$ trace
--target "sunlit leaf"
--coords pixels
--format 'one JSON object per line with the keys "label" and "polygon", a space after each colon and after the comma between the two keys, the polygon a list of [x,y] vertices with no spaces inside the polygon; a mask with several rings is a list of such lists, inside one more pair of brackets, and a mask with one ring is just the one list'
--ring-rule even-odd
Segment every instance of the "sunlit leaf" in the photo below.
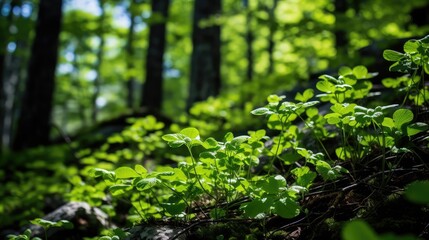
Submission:
{"label": "sunlit leaf", "polygon": [[196,139],[199,138],[199,132],[196,128],[190,127],[188,128],[186,128],[180,131],[180,133],[192,139]]}
{"label": "sunlit leaf", "polygon": [[128,178],[130,178],[139,177],[140,175],[133,169],[129,167],[120,167],[115,170],[116,177],[119,179]]}
{"label": "sunlit leaf", "polygon": [[401,59],[404,55],[405,54],[392,50],[384,50],[383,53],[383,58],[388,61],[397,61]]}

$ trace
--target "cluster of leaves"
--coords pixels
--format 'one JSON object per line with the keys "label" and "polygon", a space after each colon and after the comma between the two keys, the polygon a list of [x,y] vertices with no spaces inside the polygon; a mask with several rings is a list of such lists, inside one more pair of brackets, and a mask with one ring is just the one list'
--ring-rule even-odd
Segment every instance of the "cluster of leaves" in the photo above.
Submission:
{"label": "cluster of leaves", "polygon": [[[230,132],[223,135],[221,141],[211,137],[203,139],[199,130],[194,125],[180,130],[172,125],[170,134],[164,129],[164,125],[151,116],[134,121],[132,125],[121,133],[109,137],[106,144],[96,151],[82,151],[79,155],[84,168],[81,173],[84,178],[73,176],[69,180],[74,187],[69,195],[70,200],[86,201],[95,206],[102,206],[112,217],[116,214],[113,207],[118,203],[117,199],[126,200],[132,207],[127,216],[131,223],[168,217],[181,220],[238,218],[265,219],[270,216],[277,215],[283,218],[293,218],[306,211],[299,204],[300,199],[308,193],[316,180],[328,182],[334,181],[346,174],[354,177],[357,167],[366,164],[365,157],[376,151],[382,155],[379,170],[383,175],[380,184],[386,184],[388,176],[383,173],[394,168],[397,163],[388,158],[389,154],[405,154],[413,151],[404,139],[409,139],[429,128],[427,124],[416,121],[413,111],[397,104],[392,104],[374,107],[364,106],[364,98],[371,97],[372,84],[370,80],[373,76],[364,66],[342,67],[336,76],[322,75],[316,85],[319,94],[315,94],[316,89],[307,89],[290,100],[284,96],[270,95],[267,99],[267,105],[250,111],[253,115],[266,117],[266,129],[260,129],[236,136]],[[424,74],[428,67],[427,38],[406,42],[405,54],[388,51],[384,54],[386,59],[397,61],[390,69],[406,69],[410,75],[383,81],[398,87],[407,84],[406,89],[417,88],[423,95],[422,101],[418,94],[411,98],[416,106],[423,106],[426,102],[426,86],[415,82],[416,72],[421,71],[420,82],[424,82]],[[410,185],[406,193],[407,198],[417,202],[427,203],[427,196],[418,193],[428,184],[424,182]],[[369,232],[370,239],[385,239],[376,237],[361,221],[354,225],[347,225],[342,236],[347,240],[356,231]],[[167,158],[172,159],[174,163],[167,166],[158,162]],[[324,144],[333,139],[337,144],[328,148]],[[149,159],[156,159],[158,164],[148,165]],[[167,151],[166,144],[175,150]],[[213,115],[216,121],[222,115]],[[114,196],[112,201],[107,195]]]}
{"label": "cluster of leaves", "polygon": [[[177,166],[161,166],[149,171],[143,165],[125,166],[109,170],[98,168],[93,169],[90,174],[95,178],[101,178],[112,196],[127,198],[134,207],[134,220],[153,218],[158,219],[167,216],[172,218],[190,220],[198,216],[214,219],[233,217],[263,219],[273,214],[286,218],[292,218],[298,216],[302,210],[298,202],[301,197],[310,190],[313,183],[318,176],[324,181],[333,181],[345,174],[354,174],[358,164],[365,164],[364,160],[370,153],[381,150],[382,159],[379,171],[383,173],[397,164],[386,159],[389,154],[403,154],[413,151],[400,140],[411,137],[428,129],[428,125],[421,122],[415,122],[413,112],[396,104],[385,105],[372,108],[361,105],[362,99],[371,96],[372,84],[370,80],[373,76],[363,65],[352,68],[342,66],[337,76],[322,75],[315,88],[321,92],[317,96],[312,88],[296,95],[294,101],[286,101],[286,96],[270,95],[266,106],[252,110],[252,115],[264,116],[267,120],[267,127],[274,136],[266,137],[266,130],[249,131],[247,135],[235,136],[231,133],[227,133],[220,142],[211,136],[203,141],[198,130],[193,127],[185,128],[176,133],[165,134],[162,138],[171,148],[185,148],[188,154],[181,157],[176,156]],[[324,141],[337,138],[339,143],[331,153],[324,145]],[[310,135],[316,140],[311,148],[305,143]],[[408,52],[402,57],[407,60],[409,56],[416,57]],[[346,169],[343,163],[350,163],[351,169]],[[424,102],[416,101],[415,105],[420,105]],[[381,183],[386,183],[384,174]],[[417,66],[425,67],[426,62]],[[323,101],[327,103],[318,108]]]}
{"label": "cluster of leaves", "polygon": [[420,106],[427,103],[429,100],[429,90],[424,81],[425,73],[429,75],[429,36],[417,40],[413,39],[406,42],[403,47],[404,53],[399,52],[392,50],[386,50],[383,52],[383,56],[386,60],[394,62],[390,67],[389,70],[403,73],[411,75],[411,77],[402,77],[395,79],[388,78],[383,80],[384,87],[398,89],[406,93],[405,101],[407,98],[412,101],[416,105]]}

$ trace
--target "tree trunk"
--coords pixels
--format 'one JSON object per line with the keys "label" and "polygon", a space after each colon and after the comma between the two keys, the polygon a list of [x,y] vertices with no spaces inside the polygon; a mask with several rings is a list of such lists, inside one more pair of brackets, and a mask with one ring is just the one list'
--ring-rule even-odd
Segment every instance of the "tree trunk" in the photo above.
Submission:
{"label": "tree trunk", "polygon": [[[188,111],[194,102],[206,100],[210,96],[215,96],[219,94],[221,88],[220,69],[220,26],[214,22],[216,19],[216,15],[220,14],[221,10],[221,0],[214,0],[210,1],[204,0],[195,0],[194,5],[193,28],[192,38],[193,50],[191,58],[191,73],[189,93],[187,104]],[[208,26],[201,26],[202,19],[208,21]]]}
{"label": "tree trunk", "polygon": [[335,0],[334,5],[335,3],[335,19],[336,17],[335,25],[335,29],[334,33],[335,37],[335,46],[337,50],[337,52],[341,54],[345,54],[345,48],[347,47],[348,43],[347,33],[341,23],[343,23],[345,19],[345,14],[347,10],[348,7],[347,0]]}
{"label": "tree trunk", "polygon": [[55,73],[57,62],[57,58],[59,43],[59,35],[61,27],[62,11],[62,0],[40,0],[38,16],[36,26],[36,32],[28,68],[28,74],[22,104],[16,132],[16,137],[14,143],[14,149],[18,150],[45,144],[49,143],[49,138],[51,126],[51,114],[53,102],[53,93],[55,85]]}
{"label": "tree trunk", "polygon": [[246,73],[246,77],[248,81],[252,81],[253,77],[253,67],[254,63],[253,58],[253,40],[254,38],[251,25],[251,11],[249,5],[249,0],[243,0],[243,4],[245,9],[246,9],[246,34],[245,38],[247,47],[246,56],[248,64],[247,66]]}
{"label": "tree trunk", "polygon": [[92,98],[92,107],[93,107],[91,115],[91,119],[93,124],[97,123],[98,111],[97,100],[100,94],[101,83],[102,81],[101,72],[101,68],[103,61],[104,51],[103,51],[105,43],[104,33],[104,29],[105,11],[104,6],[105,0],[100,0],[98,1],[99,5],[100,10],[101,8],[101,13],[100,15],[98,25],[99,23],[98,35],[100,42],[98,47],[97,56],[97,60],[95,65],[96,77],[94,80],[94,90]]}
{"label": "tree trunk", "polygon": [[275,13],[275,11],[277,7],[278,0],[273,0],[273,4],[271,8],[269,10],[269,29],[268,48],[269,59],[268,72],[267,70],[268,75],[273,73],[274,71],[274,56],[273,58],[275,45],[274,39],[274,35],[277,28],[277,23]]}
{"label": "tree trunk", "polygon": [[[135,67],[133,59],[134,55],[134,48],[133,44],[134,38],[134,30],[136,14],[132,7],[134,7],[136,3],[134,2],[137,0],[132,0],[130,4],[129,10],[130,18],[130,24],[128,32],[127,40],[125,48],[126,49],[127,61],[127,71],[129,72],[133,71]],[[134,109],[135,96],[134,91],[134,87],[136,86],[136,82],[135,77],[133,72],[133,75],[129,76],[127,80],[126,81],[127,97],[126,102],[126,106],[130,109]]]}
{"label": "tree trunk", "polygon": [[[6,144],[3,139],[7,130],[5,129],[6,107],[6,101],[7,103],[6,95],[7,97],[6,90],[7,86],[6,81],[6,74],[5,72],[6,64],[7,46],[9,42],[10,33],[9,30],[12,24],[13,20],[13,10],[18,4],[17,0],[10,3],[10,9],[6,18],[6,22],[0,30],[1,35],[0,38],[0,156]],[[5,1],[0,1],[0,11],[2,11]]]}
{"label": "tree trunk", "polygon": [[[150,109],[158,110],[162,108],[163,94],[163,58],[165,47],[166,17],[167,19],[170,0],[152,0],[152,21],[150,25],[149,40],[146,62],[146,79],[143,86],[142,97],[142,107],[146,107]],[[163,18],[159,21],[156,16],[158,14]]]}

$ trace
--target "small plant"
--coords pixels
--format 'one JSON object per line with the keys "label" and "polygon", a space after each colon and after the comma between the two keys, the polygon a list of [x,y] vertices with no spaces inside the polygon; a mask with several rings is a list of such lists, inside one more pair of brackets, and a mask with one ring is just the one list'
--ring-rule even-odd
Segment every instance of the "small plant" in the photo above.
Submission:
{"label": "small plant", "polygon": [[26,229],[23,234],[17,235],[12,235],[12,234],[7,236],[7,239],[10,240],[42,240],[41,238],[37,237],[31,237],[32,231],[30,229]]}
{"label": "small plant", "polygon": [[[41,226],[43,228],[45,236],[45,240],[49,239],[47,238],[47,232],[50,228],[55,227],[61,227],[67,229],[73,229],[73,225],[70,221],[64,220],[56,221],[51,221],[39,218],[36,218],[36,219],[29,221],[33,224]],[[41,240],[41,238],[37,237],[31,237],[32,232],[30,229],[26,229],[23,234],[19,235],[11,235],[7,236],[9,240]]]}
{"label": "small plant", "polygon": [[391,78],[383,80],[383,84],[387,87],[394,88],[399,88],[406,93],[403,104],[407,98],[413,101],[415,105],[420,106],[428,102],[429,100],[429,90],[425,83],[425,73],[429,75],[429,35],[419,40],[413,39],[408,41],[403,45],[404,53],[399,52],[392,50],[385,50],[383,53],[383,57],[388,61],[394,62],[388,70],[408,74],[409,77],[401,77],[396,79],[391,79]]}

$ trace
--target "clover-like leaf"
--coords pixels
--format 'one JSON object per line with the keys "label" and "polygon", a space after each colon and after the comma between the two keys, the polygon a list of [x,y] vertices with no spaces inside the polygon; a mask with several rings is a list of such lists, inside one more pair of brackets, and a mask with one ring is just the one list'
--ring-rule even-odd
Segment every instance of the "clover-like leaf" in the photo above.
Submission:
{"label": "clover-like leaf", "polygon": [[303,102],[306,102],[311,99],[314,95],[314,90],[312,89],[307,89],[302,93],[297,93],[295,97],[295,100]]}
{"label": "clover-like leaf", "polygon": [[405,52],[410,54],[414,53],[418,51],[419,44],[418,41],[414,40],[411,40],[407,41],[404,45],[404,50]]}
{"label": "clover-like leaf", "polygon": [[355,220],[346,224],[342,231],[342,238],[345,240],[364,240],[362,239],[369,240],[379,240],[378,236],[376,234],[373,230],[367,223],[362,220]]}
{"label": "clover-like leaf", "polygon": [[261,107],[263,108],[258,108],[251,111],[251,114],[256,115],[270,115],[274,113],[274,112],[265,107]]}
{"label": "clover-like leaf", "polygon": [[383,53],[383,58],[388,61],[399,61],[404,55],[405,54],[392,50],[384,50]]}
{"label": "clover-like leaf", "polygon": [[175,141],[179,140],[179,138],[177,134],[165,134],[167,135],[163,135],[162,138],[163,140],[168,142]]}
{"label": "clover-like leaf", "polygon": [[424,131],[427,131],[425,130],[429,129],[429,125],[425,123],[419,122],[411,124],[408,126],[407,127],[407,136],[412,136]]}
{"label": "clover-like leaf", "polygon": [[128,191],[132,189],[132,186],[127,184],[117,184],[112,186],[111,187],[110,185],[109,190],[113,196],[117,196],[123,194]]}
{"label": "clover-like leaf", "polygon": [[138,191],[143,191],[151,188],[156,185],[156,184],[161,182],[161,180],[151,177],[153,178],[146,178],[142,179],[135,184],[136,187]]}
{"label": "clover-like leaf", "polygon": [[366,67],[361,65],[357,66],[353,68],[353,73],[358,79],[362,79],[367,77],[368,71]]}
{"label": "clover-like leaf", "polygon": [[180,134],[184,134],[183,135],[192,139],[199,139],[199,132],[196,128],[190,127],[188,128],[186,128],[180,131]]}
{"label": "clover-like leaf", "polygon": [[138,165],[135,165],[134,169],[137,173],[141,175],[142,174],[143,174],[147,173],[147,169],[145,168],[141,165],[137,164]]}
{"label": "clover-like leaf", "polygon": [[397,129],[401,129],[403,125],[412,121],[414,117],[413,113],[411,110],[407,109],[397,109],[393,114],[393,118],[395,126]]}
{"label": "clover-like leaf", "polygon": [[277,201],[274,204],[275,213],[284,218],[293,218],[299,215],[300,211],[300,209],[299,205],[295,201],[290,198],[282,198]]}
{"label": "clover-like leaf", "polygon": [[141,176],[133,169],[129,167],[120,167],[115,170],[115,172],[116,178],[120,179],[129,178],[133,178]]}

